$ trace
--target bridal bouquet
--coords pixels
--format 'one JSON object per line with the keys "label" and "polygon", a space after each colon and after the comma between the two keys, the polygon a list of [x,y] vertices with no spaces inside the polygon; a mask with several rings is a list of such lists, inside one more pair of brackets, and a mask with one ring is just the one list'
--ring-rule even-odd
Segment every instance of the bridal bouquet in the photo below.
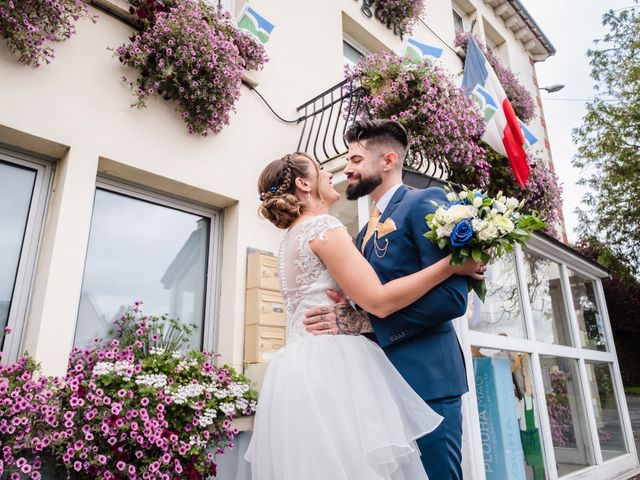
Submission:
{"label": "bridal bouquet", "polygon": [[[506,252],[512,252],[515,244],[523,244],[530,239],[532,232],[546,226],[536,213],[526,214],[521,212],[525,202],[512,197],[505,197],[500,191],[493,199],[480,190],[470,190],[465,187],[463,191],[458,193],[446,186],[448,204],[440,204],[433,202],[437,209],[435,213],[425,216],[429,230],[424,236],[442,249],[449,247],[452,253],[451,265],[460,265],[470,258],[488,263],[491,258],[489,251],[500,257]],[[470,280],[470,288],[474,290],[483,302],[487,293],[485,281]]]}

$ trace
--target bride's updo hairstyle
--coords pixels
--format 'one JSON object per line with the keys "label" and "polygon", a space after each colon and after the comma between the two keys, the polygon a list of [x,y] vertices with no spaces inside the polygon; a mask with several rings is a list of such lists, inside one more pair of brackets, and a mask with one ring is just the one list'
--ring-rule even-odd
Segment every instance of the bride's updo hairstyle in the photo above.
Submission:
{"label": "bride's updo hairstyle", "polygon": [[262,203],[258,212],[277,227],[283,229],[287,229],[303,211],[304,205],[295,194],[296,190],[295,178],[309,178],[310,165],[314,163],[309,156],[301,152],[294,152],[272,162],[263,170],[258,180],[258,189]]}

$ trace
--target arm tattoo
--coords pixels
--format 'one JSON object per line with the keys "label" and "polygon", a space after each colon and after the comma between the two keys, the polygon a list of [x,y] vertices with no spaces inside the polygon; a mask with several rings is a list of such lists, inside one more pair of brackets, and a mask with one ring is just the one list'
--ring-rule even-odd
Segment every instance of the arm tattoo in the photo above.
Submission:
{"label": "arm tattoo", "polygon": [[353,309],[350,304],[339,303],[334,306],[334,313],[336,317],[336,324],[339,334],[348,335],[358,335],[363,332],[368,332],[372,331],[368,315],[366,312]]}

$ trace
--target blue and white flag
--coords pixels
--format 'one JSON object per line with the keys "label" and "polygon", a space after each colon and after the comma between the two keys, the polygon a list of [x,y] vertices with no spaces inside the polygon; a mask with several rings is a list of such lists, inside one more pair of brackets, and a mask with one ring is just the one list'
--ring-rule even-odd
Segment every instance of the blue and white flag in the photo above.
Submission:
{"label": "blue and white flag", "polygon": [[431,46],[416,40],[408,36],[407,38],[403,55],[405,59],[405,63],[422,64],[424,63],[426,59],[433,58],[438,59],[442,56],[443,49]]}
{"label": "blue and white flag", "polygon": [[518,119],[519,124],[521,128],[525,139],[525,143],[523,147],[526,151],[527,150],[538,141],[538,140],[526,126],[522,121]]}
{"label": "blue and white flag", "polygon": [[470,35],[466,55],[462,85],[477,102],[484,116],[486,124],[486,129],[482,139],[500,154],[508,157],[516,180],[523,189],[529,175],[529,167],[526,154],[524,149],[525,139],[522,129],[504,90],[491,66],[480,49],[473,36]]}
{"label": "blue and white flag", "polygon": [[242,12],[237,23],[238,28],[247,31],[253,35],[259,42],[263,44],[267,43],[275,26],[267,20],[248,5],[247,5]]}

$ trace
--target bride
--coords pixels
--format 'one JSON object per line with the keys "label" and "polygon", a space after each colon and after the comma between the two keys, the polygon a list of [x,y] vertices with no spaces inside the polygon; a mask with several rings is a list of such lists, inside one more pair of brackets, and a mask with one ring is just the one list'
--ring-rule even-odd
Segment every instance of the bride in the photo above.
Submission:
{"label": "bride", "polygon": [[[252,438],[245,458],[252,464],[252,479],[257,480],[427,480],[415,440],[434,430],[442,420],[410,387],[395,369],[379,346],[362,335],[315,336],[305,331],[303,321],[305,312],[316,305],[326,303],[325,290],[338,288],[365,310],[379,317],[384,317],[414,302],[452,275],[464,275],[480,279],[484,277],[477,273],[481,263],[469,261],[461,266],[450,266],[448,257],[414,274],[382,285],[373,269],[355,247],[343,224],[326,212],[341,197],[332,186],[332,175],[320,169],[316,161],[302,153],[294,153],[272,162],[263,170],[258,182],[261,201],[260,213],[279,228],[287,229],[279,254],[281,288],[285,300],[288,338],[287,345],[271,360],[261,391]],[[363,314],[361,332],[371,331]]]}

